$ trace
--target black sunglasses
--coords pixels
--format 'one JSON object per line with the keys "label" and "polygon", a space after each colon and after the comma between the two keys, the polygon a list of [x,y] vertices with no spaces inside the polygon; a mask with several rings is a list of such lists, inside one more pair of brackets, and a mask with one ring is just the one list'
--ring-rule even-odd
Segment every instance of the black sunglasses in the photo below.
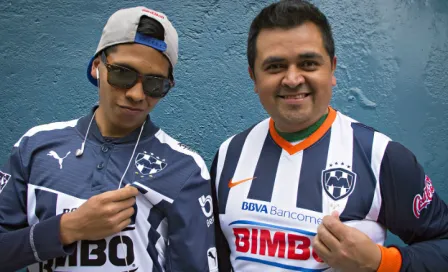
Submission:
{"label": "black sunglasses", "polygon": [[136,71],[132,69],[125,67],[108,63],[104,50],[101,55],[101,59],[108,71],[107,81],[111,85],[121,89],[129,89],[133,87],[137,82],[139,78],[141,79],[143,88],[143,92],[148,96],[155,98],[161,98],[165,96],[174,85],[174,81],[170,79],[164,77],[151,75],[141,75]]}

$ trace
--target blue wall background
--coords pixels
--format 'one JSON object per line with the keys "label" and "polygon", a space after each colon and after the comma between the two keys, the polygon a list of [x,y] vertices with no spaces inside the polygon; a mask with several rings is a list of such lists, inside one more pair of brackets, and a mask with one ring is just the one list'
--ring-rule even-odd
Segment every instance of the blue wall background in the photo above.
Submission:
{"label": "blue wall background", "polygon": [[[97,100],[97,91],[86,79],[86,66],[98,43],[102,28],[107,19],[116,9],[137,5],[144,5],[166,13],[180,33],[180,60],[175,72],[177,86],[152,114],[154,120],[170,134],[198,151],[209,165],[218,146],[226,138],[267,116],[259,103],[248,75],[245,53],[247,33],[251,21],[261,8],[274,1],[259,0],[235,1],[227,0],[101,1],[2,0],[0,7],[0,92],[0,140],[0,163],[4,163],[13,144],[31,127],[49,122],[73,119],[85,114]],[[412,150],[431,177],[439,194],[448,202],[448,187],[445,181],[448,176],[448,18],[448,1],[444,0],[315,0],[316,4],[326,13],[333,27],[338,59],[337,77],[338,84],[334,91],[333,107],[387,134]],[[393,236],[387,243],[398,241]]]}

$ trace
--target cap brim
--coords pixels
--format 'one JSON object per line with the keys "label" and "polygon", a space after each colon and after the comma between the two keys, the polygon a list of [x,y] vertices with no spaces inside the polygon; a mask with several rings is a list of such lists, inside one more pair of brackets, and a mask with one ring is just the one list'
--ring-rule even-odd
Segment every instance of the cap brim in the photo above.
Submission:
{"label": "cap brim", "polygon": [[88,65],[87,70],[87,77],[90,82],[95,86],[97,86],[97,79],[93,78],[91,74],[91,71],[94,59],[97,57],[95,56],[93,57],[92,57]]}

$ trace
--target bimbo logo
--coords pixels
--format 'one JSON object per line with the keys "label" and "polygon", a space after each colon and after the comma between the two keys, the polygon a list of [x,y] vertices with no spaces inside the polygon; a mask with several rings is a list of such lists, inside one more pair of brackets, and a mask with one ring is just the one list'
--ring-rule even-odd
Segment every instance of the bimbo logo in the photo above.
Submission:
{"label": "bimbo logo", "polygon": [[[60,257],[39,263],[39,271],[46,272],[54,272],[56,267],[60,269],[63,267],[88,267],[95,269],[94,267],[101,267],[105,265],[109,262],[112,266],[119,267],[121,271],[137,271],[138,269],[134,263],[135,259],[133,240],[129,236],[122,235],[125,252],[123,256],[121,240],[119,236],[115,236],[109,240],[103,239],[95,241],[80,241],[74,249],[74,252],[69,256]],[[128,262],[129,267],[125,266]]]}
{"label": "bimbo logo", "polygon": [[413,206],[413,210],[414,214],[417,219],[420,218],[421,212],[422,210],[428,206],[431,202],[432,201],[435,190],[429,177],[425,175],[425,185],[422,196],[418,194],[414,197]]}
{"label": "bimbo logo", "polygon": [[[235,221],[229,225],[238,225],[238,227],[233,227],[234,241],[235,250],[238,254],[237,260],[242,260],[262,263],[277,267],[300,271],[308,269],[323,268],[328,268],[311,247],[311,240],[315,233],[285,227],[262,223],[249,221]],[[303,265],[307,268],[296,266],[297,261],[303,261]],[[266,257],[272,257],[272,261],[267,261]]]}
{"label": "bimbo logo", "polygon": [[[123,271],[134,272],[139,270],[138,262],[136,262],[135,248],[131,233],[136,227],[136,216],[138,212],[137,204],[134,204],[134,214],[130,217],[131,221],[129,225],[121,231],[121,237],[117,235],[98,240],[85,240],[77,242],[72,254],[67,256],[62,256],[54,259],[50,259],[43,262],[39,263],[39,272],[74,271],[88,271],[100,269],[102,271]],[[75,202],[74,197],[58,195],[52,192],[45,191],[40,189],[35,189],[35,194],[37,195],[45,193],[57,196],[61,203],[70,203]],[[71,205],[63,204],[58,207],[58,212],[65,214],[76,211],[80,203],[77,205],[73,204]]]}

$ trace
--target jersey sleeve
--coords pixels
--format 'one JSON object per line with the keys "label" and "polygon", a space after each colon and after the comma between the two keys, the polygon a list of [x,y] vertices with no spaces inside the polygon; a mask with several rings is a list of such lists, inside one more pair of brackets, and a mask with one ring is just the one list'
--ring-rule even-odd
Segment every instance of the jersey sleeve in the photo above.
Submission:
{"label": "jersey sleeve", "polygon": [[0,271],[12,271],[20,269],[31,264],[69,254],[66,250],[70,251],[68,247],[64,248],[61,243],[59,237],[60,216],[55,217],[30,226],[27,219],[27,169],[22,162],[20,147],[15,145],[7,162],[0,170]]}
{"label": "jersey sleeve", "polygon": [[402,262],[400,271],[448,271],[448,208],[445,202],[439,197],[432,184],[431,180],[425,173],[422,167],[411,152],[399,143],[389,142],[381,164],[380,175],[380,183],[382,203],[378,220],[390,231],[401,238],[409,246],[395,247],[400,251]]}
{"label": "jersey sleeve", "polygon": [[214,209],[215,225],[216,245],[218,258],[219,270],[221,272],[228,272],[232,270],[230,259],[230,249],[227,241],[222,231],[219,218],[219,210],[217,194],[216,179],[216,173],[218,153],[217,153],[213,161],[210,172],[211,177],[213,205]]}
{"label": "jersey sleeve", "polygon": [[[185,183],[179,194],[173,202],[168,215],[168,234],[167,259],[166,266],[167,271],[209,271],[218,272],[215,242],[213,210],[211,195],[209,173],[204,164],[204,169],[202,169],[202,175],[200,169],[194,171]],[[205,171],[207,177],[205,178]]]}

